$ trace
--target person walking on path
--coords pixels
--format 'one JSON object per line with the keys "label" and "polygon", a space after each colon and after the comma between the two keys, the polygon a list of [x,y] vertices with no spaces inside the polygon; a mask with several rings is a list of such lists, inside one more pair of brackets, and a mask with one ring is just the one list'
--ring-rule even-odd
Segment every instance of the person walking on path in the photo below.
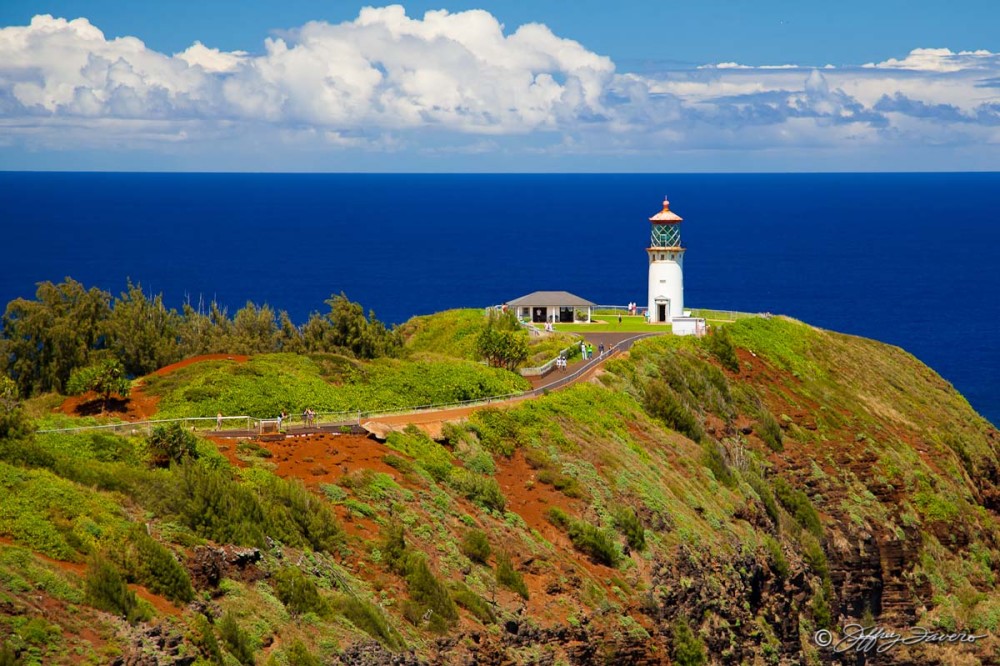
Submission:
{"label": "person walking on path", "polygon": [[618,316],[618,322],[619,326],[621,325],[622,321],[622,315],[619,311]]}
{"label": "person walking on path", "polygon": [[217,426],[216,430],[221,432],[222,428],[223,420],[223,416],[221,412],[218,412],[217,417]]}
{"label": "person walking on path", "polygon": [[603,357],[605,353],[605,346],[603,342],[599,344],[599,357]]}

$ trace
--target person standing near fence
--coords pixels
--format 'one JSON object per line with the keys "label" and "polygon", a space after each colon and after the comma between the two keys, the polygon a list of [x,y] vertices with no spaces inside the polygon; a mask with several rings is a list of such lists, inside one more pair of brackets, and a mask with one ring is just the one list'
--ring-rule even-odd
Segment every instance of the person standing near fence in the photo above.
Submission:
{"label": "person standing near fence", "polygon": [[217,415],[217,426],[216,430],[219,431],[223,430],[222,429],[223,421],[223,416],[220,410]]}

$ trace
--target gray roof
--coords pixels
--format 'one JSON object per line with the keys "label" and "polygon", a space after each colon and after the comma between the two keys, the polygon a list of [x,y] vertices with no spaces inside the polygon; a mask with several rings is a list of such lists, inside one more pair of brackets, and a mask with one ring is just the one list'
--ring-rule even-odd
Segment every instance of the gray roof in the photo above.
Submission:
{"label": "gray roof", "polygon": [[507,302],[508,306],[518,307],[523,306],[594,306],[594,303],[566,291],[537,291]]}

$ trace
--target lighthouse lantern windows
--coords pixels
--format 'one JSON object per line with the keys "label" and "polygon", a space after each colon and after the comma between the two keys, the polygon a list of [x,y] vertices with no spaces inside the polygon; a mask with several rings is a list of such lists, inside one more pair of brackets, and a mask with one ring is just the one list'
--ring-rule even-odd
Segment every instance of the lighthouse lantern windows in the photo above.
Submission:
{"label": "lighthouse lantern windows", "polygon": [[651,234],[651,247],[680,247],[680,229],[678,224],[653,224]]}

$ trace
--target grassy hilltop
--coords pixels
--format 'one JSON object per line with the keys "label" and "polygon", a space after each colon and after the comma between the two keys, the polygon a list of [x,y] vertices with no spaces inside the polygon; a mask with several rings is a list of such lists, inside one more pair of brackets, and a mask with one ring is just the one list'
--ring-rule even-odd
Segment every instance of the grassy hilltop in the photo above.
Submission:
{"label": "grassy hilltop", "polygon": [[[68,663],[301,664],[821,664],[830,657],[810,639],[816,630],[855,621],[903,629],[915,625],[989,635],[972,646],[902,646],[882,656],[887,664],[996,664],[1000,565],[1000,436],[946,381],[901,349],[778,318],[744,318],[703,339],[667,337],[645,339],[583,381],[532,400],[474,410],[441,427],[438,441],[413,426],[390,433],[384,442],[354,434],[332,433],[274,441],[212,440],[174,427],[137,435],[32,433],[34,427],[101,421],[101,416],[79,417],[53,392],[22,400],[8,381],[0,412],[0,664]],[[479,311],[455,311],[416,318],[398,330],[399,353],[369,359],[348,350],[251,353],[248,360],[206,360],[137,380],[131,399],[156,418],[225,412],[268,416],[281,409],[378,409],[507,393],[528,387],[517,374],[475,362],[475,340],[484,319]],[[549,340],[531,353],[549,359],[565,340]]]}

